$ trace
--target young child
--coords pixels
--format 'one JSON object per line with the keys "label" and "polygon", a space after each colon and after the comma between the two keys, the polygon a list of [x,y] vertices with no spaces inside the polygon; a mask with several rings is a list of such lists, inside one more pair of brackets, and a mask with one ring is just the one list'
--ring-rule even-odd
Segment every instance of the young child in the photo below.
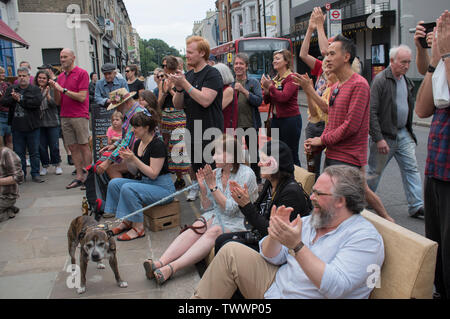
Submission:
{"label": "young child", "polygon": [[110,145],[117,141],[122,139],[122,133],[123,115],[120,111],[116,111],[111,115],[112,126],[109,127],[106,134],[108,138],[108,145]]}

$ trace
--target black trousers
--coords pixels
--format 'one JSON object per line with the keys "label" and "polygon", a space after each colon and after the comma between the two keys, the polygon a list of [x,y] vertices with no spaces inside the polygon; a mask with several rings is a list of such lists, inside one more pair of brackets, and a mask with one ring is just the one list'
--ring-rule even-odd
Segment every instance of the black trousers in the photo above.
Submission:
{"label": "black trousers", "polygon": [[443,181],[430,177],[426,176],[424,190],[425,218],[425,229],[426,237],[438,243],[439,247],[438,246],[434,285],[435,283],[436,292],[440,294],[442,299],[450,299],[450,182]]}

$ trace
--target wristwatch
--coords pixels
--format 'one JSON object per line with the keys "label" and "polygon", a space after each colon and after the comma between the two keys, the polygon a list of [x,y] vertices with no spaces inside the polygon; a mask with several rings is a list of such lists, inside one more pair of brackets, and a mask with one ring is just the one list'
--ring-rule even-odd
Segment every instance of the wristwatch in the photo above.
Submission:
{"label": "wristwatch", "polygon": [[63,92],[61,93],[66,94],[66,92],[69,90],[67,88],[63,88]]}
{"label": "wristwatch", "polygon": [[179,90],[175,87],[174,86],[174,90],[179,93],[183,93],[184,91],[184,89]]}
{"label": "wristwatch", "polygon": [[215,192],[218,188],[217,184],[214,188],[210,189],[211,194],[212,193]]}
{"label": "wristwatch", "polygon": [[304,244],[301,240],[300,242],[293,250],[295,254],[301,250],[303,248]]}

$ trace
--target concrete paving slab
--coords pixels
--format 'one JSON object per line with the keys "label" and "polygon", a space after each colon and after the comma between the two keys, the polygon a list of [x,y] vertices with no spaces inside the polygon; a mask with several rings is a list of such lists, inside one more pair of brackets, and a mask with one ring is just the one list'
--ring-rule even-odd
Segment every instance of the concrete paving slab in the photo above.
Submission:
{"label": "concrete paving slab", "polygon": [[81,214],[81,204],[80,206],[81,201],[77,205],[62,207],[50,207],[40,208],[32,207],[24,209],[21,209],[19,213],[17,213],[21,215],[19,216],[38,216],[61,215],[69,215],[73,217],[75,213],[76,214]]}
{"label": "concrete paving slab", "polygon": [[72,194],[74,195],[58,196],[46,197],[38,198],[31,207],[37,208],[42,207],[60,207],[62,208],[68,206],[75,206],[77,205],[81,207],[81,199],[79,195],[80,194]]}
{"label": "concrete paving slab", "polygon": [[11,261],[6,262],[2,268],[0,266],[0,276],[13,276],[17,275],[34,273],[35,274],[39,273],[58,272],[62,269],[66,262],[67,258],[66,256],[56,256],[58,257],[39,258],[27,259],[29,260]]}
{"label": "concrete paving slab", "polygon": [[25,230],[40,229],[57,227],[68,228],[71,222],[79,213],[74,212],[74,216],[66,215],[57,215],[35,216],[21,216],[20,213],[13,219],[6,222],[8,230]]}
{"label": "concrete paving slab", "polygon": [[58,272],[50,272],[48,273],[30,274],[26,274],[15,276],[10,276],[0,277],[0,299],[48,299],[56,279]]}

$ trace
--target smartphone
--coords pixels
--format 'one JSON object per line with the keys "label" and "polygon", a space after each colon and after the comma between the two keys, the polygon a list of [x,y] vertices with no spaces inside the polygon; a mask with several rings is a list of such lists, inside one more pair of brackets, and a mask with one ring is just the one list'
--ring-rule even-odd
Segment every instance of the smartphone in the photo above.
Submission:
{"label": "smartphone", "polygon": [[[420,24],[426,29],[425,32],[427,34],[433,31],[434,27],[436,27],[436,22],[432,22],[430,23],[426,23]],[[423,38],[419,38],[420,43],[423,48],[430,48],[428,45],[427,40],[426,42],[426,37],[421,37]]]}

